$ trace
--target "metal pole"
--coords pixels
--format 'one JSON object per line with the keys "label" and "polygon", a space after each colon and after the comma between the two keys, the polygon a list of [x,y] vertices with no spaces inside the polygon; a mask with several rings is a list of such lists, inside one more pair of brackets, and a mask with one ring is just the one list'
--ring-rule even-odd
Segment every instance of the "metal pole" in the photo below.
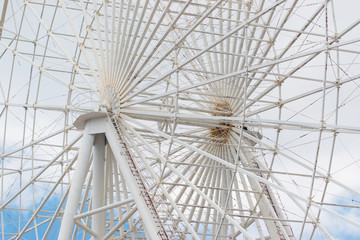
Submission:
{"label": "metal pole", "polygon": [[[93,209],[97,209],[104,206],[105,198],[105,188],[104,190],[105,182],[104,175],[105,157],[105,134],[97,134],[95,137],[93,157],[93,194],[92,192],[93,198]],[[97,233],[97,239],[102,239],[103,236],[105,236],[106,220],[106,216],[104,210],[103,212],[97,213],[93,215],[92,229]]]}
{"label": "metal pole", "polygon": [[0,25],[0,40],[1,40],[3,28],[6,14],[8,4],[8,0],[5,0],[3,4],[2,15],[1,14]]}
{"label": "metal pole", "polygon": [[106,137],[109,144],[112,150],[114,156],[117,162],[120,167],[120,170],[131,192],[137,207],[140,215],[143,221],[143,225],[148,239],[156,240],[161,239],[158,234],[160,230],[155,221],[154,216],[152,216],[151,212],[148,207],[141,194],[139,187],[135,178],[131,171],[127,161],[125,157],[120,154],[124,151],[122,149],[114,127],[108,120],[106,123]]}
{"label": "metal pole", "polygon": [[69,195],[67,199],[64,215],[62,219],[62,223],[60,228],[58,240],[67,239],[71,239],[71,236],[74,225],[75,224],[74,217],[76,215],[78,206],[82,191],[84,181],[88,172],[89,166],[89,160],[95,136],[88,133],[88,128],[86,125],[84,132],[75,169],[71,182]]}

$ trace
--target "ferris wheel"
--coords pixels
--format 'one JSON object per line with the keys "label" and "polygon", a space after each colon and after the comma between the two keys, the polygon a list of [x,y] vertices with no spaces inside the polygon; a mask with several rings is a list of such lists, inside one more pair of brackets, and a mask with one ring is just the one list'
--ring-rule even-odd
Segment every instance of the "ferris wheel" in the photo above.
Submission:
{"label": "ferris wheel", "polygon": [[0,8],[0,157],[1,165],[0,234],[2,239],[286,239],[354,239],[360,235],[360,123],[360,37],[359,1],[309,0],[96,0],[91,1],[79,0],[2,0]]}

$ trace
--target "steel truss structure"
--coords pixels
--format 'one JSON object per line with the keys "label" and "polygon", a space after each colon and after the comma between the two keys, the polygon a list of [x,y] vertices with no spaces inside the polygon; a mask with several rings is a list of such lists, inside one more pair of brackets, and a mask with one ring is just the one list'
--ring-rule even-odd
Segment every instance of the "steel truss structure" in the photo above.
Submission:
{"label": "steel truss structure", "polygon": [[2,0],[0,8],[0,135],[1,183],[0,210],[1,239],[288,239],[334,239],[343,236],[348,239],[360,233],[359,136],[360,72],[359,1],[311,0],[12,0]]}

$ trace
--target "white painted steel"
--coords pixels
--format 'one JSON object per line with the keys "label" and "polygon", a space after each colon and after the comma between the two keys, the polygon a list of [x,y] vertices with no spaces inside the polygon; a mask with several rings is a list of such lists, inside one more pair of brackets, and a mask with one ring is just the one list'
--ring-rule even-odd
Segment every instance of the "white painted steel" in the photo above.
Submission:
{"label": "white painted steel", "polygon": [[76,220],[77,219],[86,217],[90,215],[102,212],[108,210],[108,209],[117,207],[125,204],[130,203],[134,201],[133,199],[128,199],[123,201],[122,201],[111,204],[109,204],[106,206],[105,206],[98,208],[92,210],[82,214],[77,215],[73,218]]}
{"label": "white painted steel", "polygon": [[0,3],[0,162],[0,239],[227,239],[349,239],[360,234],[360,187],[356,180],[360,171],[359,158],[360,115],[357,110],[360,103],[360,38],[359,1],[309,0],[129,0],[55,1],[33,0],[5,0]]}
{"label": "white painted steel", "polygon": [[[93,154],[93,182],[92,186],[93,196],[92,205],[93,209],[97,209],[103,207],[105,204],[105,144],[105,134],[96,134],[95,136]],[[106,212],[101,212],[93,215],[93,229],[97,234],[97,239],[101,239],[105,236],[106,226]]]}
{"label": "white painted steel", "polygon": [[95,136],[88,134],[88,129],[85,128],[80,148],[78,159],[75,168],[75,173],[70,185],[70,189],[65,208],[61,226],[59,232],[59,239],[70,239],[71,237],[75,222],[74,217],[78,208],[84,182],[86,177],[89,170],[90,162],[90,158],[92,147],[94,142]]}
{"label": "white painted steel", "polygon": [[144,222],[143,224],[145,229],[146,234],[149,239],[161,239],[159,235],[160,228],[155,221],[154,217],[152,213],[148,207],[148,205],[142,195],[143,195],[139,187],[143,187],[137,184],[136,176],[133,175],[130,169],[129,163],[125,157],[125,153],[123,148],[120,144],[119,137],[116,132],[115,128],[110,121],[104,119],[104,123],[106,127],[106,133],[105,131],[106,138],[112,150],[112,151],[124,178],[134,199],[135,202],[140,215]]}

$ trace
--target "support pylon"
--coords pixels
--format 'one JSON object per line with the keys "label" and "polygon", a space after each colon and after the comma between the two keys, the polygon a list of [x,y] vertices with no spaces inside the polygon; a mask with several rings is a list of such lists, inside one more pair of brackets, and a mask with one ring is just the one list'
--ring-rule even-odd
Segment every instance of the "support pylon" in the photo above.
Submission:
{"label": "support pylon", "polygon": [[[147,238],[156,240],[164,239],[164,230],[157,216],[155,207],[149,207],[149,201],[144,196],[143,191],[147,189],[138,180],[140,176],[134,176],[134,171],[131,171],[131,167],[126,156],[130,154],[121,144],[121,137],[111,121],[105,113],[91,113],[80,116],[74,124],[77,128],[84,129],[83,139],[79,150],[79,154],[75,170],[70,183],[70,189],[61,225],[58,239],[71,239],[72,232],[75,222],[74,217],[76,216],[83,187],[84,182],[89,171],[91,151],[93,147],[93,187],[92,191],[93,197],[92,206],[94,210],[103,207],[106,202],[105,176],[104,172],[105,160],[105,141],[107,141],[109,148],[116,160],[117,164],[134,199],[135,204],[138,210]],[[102,239],[106,232],[106,212],[103,211],[92,215],[91,233],[94,235],[95,239]]]}

